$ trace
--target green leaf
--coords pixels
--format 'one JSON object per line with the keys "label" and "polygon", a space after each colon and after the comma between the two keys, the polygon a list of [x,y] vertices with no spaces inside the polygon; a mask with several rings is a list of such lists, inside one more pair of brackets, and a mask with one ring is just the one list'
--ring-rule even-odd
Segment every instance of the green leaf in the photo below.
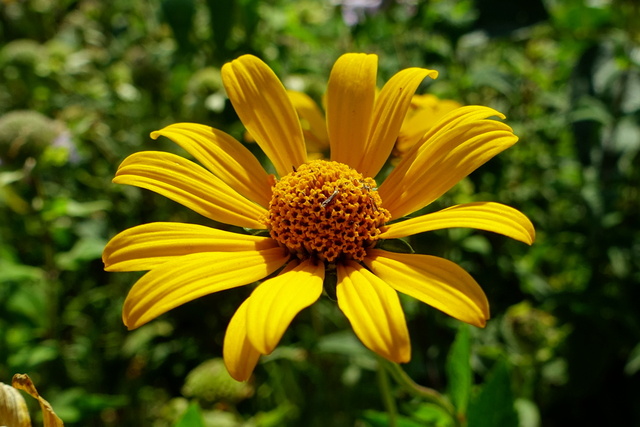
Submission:
{"label": "green leaf", "polygon": [[76,242],[70,251],[57,254],[55,258],[57,266],[63,270],[76,270],[82,267],[83,264],[89,261],[100,259],[102,252],[107,241],[101,238],[88,237],[86,238],[82,238]]}
{"label": "green leaf", "polygon": [[322,353],[331,353],[349,356],[366,357],[371,361],[375,360],[371,352],[363,346],[361,342],[356,337],[353,332],[349,330],[345,330],[325,335],[318,339],[317,350]]}
{"label": "green leaf", "polygon": [[456,409],[459,414],[465,413],[469,402],[472,379],[472,375],[470,363],[470,338],[469,327],[465,324],[461,324],[447,359],[446,369],[448,380],[448,393]]}
{"label": "green leaf", "polygon": [[20,367],[20,369],[36,369],[43,364],[59,358],[60,356],[60,349],[58,344],[52,340],[47,340],[40,343],[36,346],[24,346],[8,357],[8,363],[10,367]]}
{"label": "green leaf", "polygon": [[517,412],[519,420],[519,427],[539,427],[542,425],[541,422],[540,412],[537,406],[533,401],[524,398],[520,398],[515,400],[515,408]]}
{"label": "green leaf", "polygon": [[414,249],[411,246],[407,241],[400,239],[391,239],[387,240],[380,240],[376,247],[382,249],[392,252],[398,253],[411,254],[415,253]]}
{"label": "green leaf", "polygon": [[234,5],[235,4],[234,0],[207,0],[207,4],[209,9],[210,15],[211,27],[213,35],[213,39],[217,52],[218,57],[225,60],[228,49],[226,44],[235,20]]}
{"label": "green leaf", "polygon": [[[390,419],[389,415],[385,412],[374,411],[372,410],[368,410],[363,413],[362,417],[368,426],[375,427],[386,427],[390,425]],[[401,416],[395,416],[395,423],[397,427],[423,427],[426,425],[424,423],[415,421],[409,418]]]}
{"label": "green leaf", "polygon": [[193,23],[196,12],[196,5],[195,0],[163,0],[161,4],[164,17],[166,21],[172,29],[175,38],[181,49],[189,50],[191,46],[189,36]]}
{"label": "green leaf", "polygon": [[45,280],[45,272],[39,268],[21,264],[9,260],[7,254],[4,253],[0,254],[3,258],[0,258],[0,284],[3,284],[11,282],[18,282],[23,283],[27,281],[41,281]]}
{"label": "green leaf", "polygon": [[192,403],[183,414],[181,418],[174,425],[174,427],[206,427],[202,415],[199,405],[196,403]]}
{"label": "green leaf", "polygon": [[260,427],[278,427],[284,425],[289,425],[287,422],[295,419],[300,410],[290,402],[284,401],[275,408],[267,412],[260,412],[257,414],[249,421],[244,425]]}
{"label": "green leaf", "polygon": [[633,375],[639,371],[640,371],[640,344],[637,344],[633,349],[630,354],[624,369],[625,374],[629,375],[629,376]]}
{"label": "green leaf", "polygon": [[492,249],[491,245],[489,241],[485,236],[479,235],[473,235],[464,239],[461,243],[462,247],[468,251],[473,252],[484,255],[490,254]]}
{"label": "green leaf", "polygon": [[502,360],[497,363],[479,393],[471,399],[467,413],[468,427],[493,427],[497,426],[506,427],[517,427],[519,423],[517,414],[514,405],[514,397],[511,388],[509,374],[506,362]]}
{"label": "green leaf", "polygon": [[323,285],[324,290],[328,298],[335,302],[337,299],[337,272],[335,268],[330,268],[326,270]]}
{"label": "green leaf", "polygon": [[446,411],[445,409],[438,405],[430,403],[423,403],[411,414],[412,418],[421,422],[423,426],[446,427],[451,427],[457,425],[451,414]]}

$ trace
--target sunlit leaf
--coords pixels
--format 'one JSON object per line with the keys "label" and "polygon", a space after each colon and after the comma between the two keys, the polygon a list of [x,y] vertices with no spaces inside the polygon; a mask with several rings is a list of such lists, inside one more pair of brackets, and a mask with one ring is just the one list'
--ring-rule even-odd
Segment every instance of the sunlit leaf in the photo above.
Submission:
{"label": "sunlit leaf", "polygon": [[465,413],[469,400],[472,382],[472,375],[470,361],[470,335],[468,325],[460,324],[455,340],[448,355],[446,368],[448,384],[448,392],[458,413],[461,414]]}
{"label": "sunlit leaf", "polygon": [[467,413],[468,427],[518,427],[518,417],[514,405],[514,396],[511,388],[509,372],[505,361],[500,361],[493,369],[478,395],[471,399]]}
{"label": "sunlit leaf", "polygon": [[181,418],[175,423],[173,427],[206,427],[199,405],[196,403],[192,403],[183,414]]}

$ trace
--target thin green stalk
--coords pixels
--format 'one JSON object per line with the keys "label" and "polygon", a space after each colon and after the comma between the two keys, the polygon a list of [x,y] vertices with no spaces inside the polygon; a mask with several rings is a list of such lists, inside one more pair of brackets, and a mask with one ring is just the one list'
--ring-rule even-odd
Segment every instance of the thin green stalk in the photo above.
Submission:
{"label": "thin green stalk", "polygon": [[395,401],[391,391],[391,387],[387,371],[381,362],[381,358],[379,358],[377,373],[379,387],[384,405],[389,416],[389,427],[397,427],[397,409]]}
{"label": "thin green stalk", "polygon": [[451,402],[440,393],[434,389],[420,385],[413,381],[405,371],[396,363],[391,362],[385,359],[380,358],[380,363],[386,368],[397,383],[407,392],[414,396],[439,406],[452,416],[452,418],[457,420],[455,409]]}

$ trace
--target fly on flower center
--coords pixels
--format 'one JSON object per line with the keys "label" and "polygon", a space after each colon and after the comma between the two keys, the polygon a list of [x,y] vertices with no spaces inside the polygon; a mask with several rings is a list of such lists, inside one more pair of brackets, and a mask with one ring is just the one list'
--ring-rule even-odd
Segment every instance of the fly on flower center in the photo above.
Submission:
{"label": "fly on flower center", "polygon": [[302,165],[278,181],[273,187],[273,193],[266,222],[272,238],[288,249],[300,259],[315,258],[332,263],[350,259],[361,261],[366,255],[366,251],[374,245],[380,233],[380,227],[391,218],[390,213],[384,209],[374,180],[359,173],[345,164],[331,161],[315,160]]}

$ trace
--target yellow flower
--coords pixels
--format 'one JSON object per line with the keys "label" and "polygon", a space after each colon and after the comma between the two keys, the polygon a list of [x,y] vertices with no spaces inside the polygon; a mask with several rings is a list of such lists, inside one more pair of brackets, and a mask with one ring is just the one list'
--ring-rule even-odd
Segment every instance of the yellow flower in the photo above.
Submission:
{"label": "yellow flower", "polygon": [[230,373],[237,381],[249,378],[261,354],[271,354],[295,315],[321,297],[326,270],[337,273],[337,302],[365,347],[394,362],[408,362],[411,352],[408,331],[397,292],[405,293],[462,321],[482,327],[490,316],[486,295],[472,277],[453,262],[429,255],[393,253],[376,247],[378,240],[400,238],[421,232],[452,227],[470,227],[500,233],[531,245],[535,229],[522,212],[494,202],[464,204],[407,220],[391,223],[429,204],[486,161],[518,141],[509,126],[486,117],[503,115],[480,105],[460,108],[447,115],[413,146],[379,187],[373,179],[390,155],[415,90],[425,77],[437,77],[437,71],[415,68],[404,69],[391,78],[376,97],[377,55],[345,54],[336,61],[330,76],[327,93],[327,129],[331,153],[330,160],[307,160],[302,128],[289,96],[272,70],[258,58],[246,54],[222,67],[223,84],[240,119],[273,164],[279,179],[270,176],[244,146],[222,131],[198,124],[175,124],[152,133],[152,137],[167,136],[195,157],[204,167],[171,153],[142,152],[131,155],[119,167],[114,182],[142,187],[163,195],[215,221],[269,232],[269,237],[241,234],[198,225],[175,223],[153,223],[133,227],[115,236],[105,248],[103,258],[107,271],[150,270],[132,287],[123,307],[123,321],[130,329],[137,328],[173,308],[207,294],[248,284],[279,272],[257,286],[231,319],[224,341],[223,357]]}

